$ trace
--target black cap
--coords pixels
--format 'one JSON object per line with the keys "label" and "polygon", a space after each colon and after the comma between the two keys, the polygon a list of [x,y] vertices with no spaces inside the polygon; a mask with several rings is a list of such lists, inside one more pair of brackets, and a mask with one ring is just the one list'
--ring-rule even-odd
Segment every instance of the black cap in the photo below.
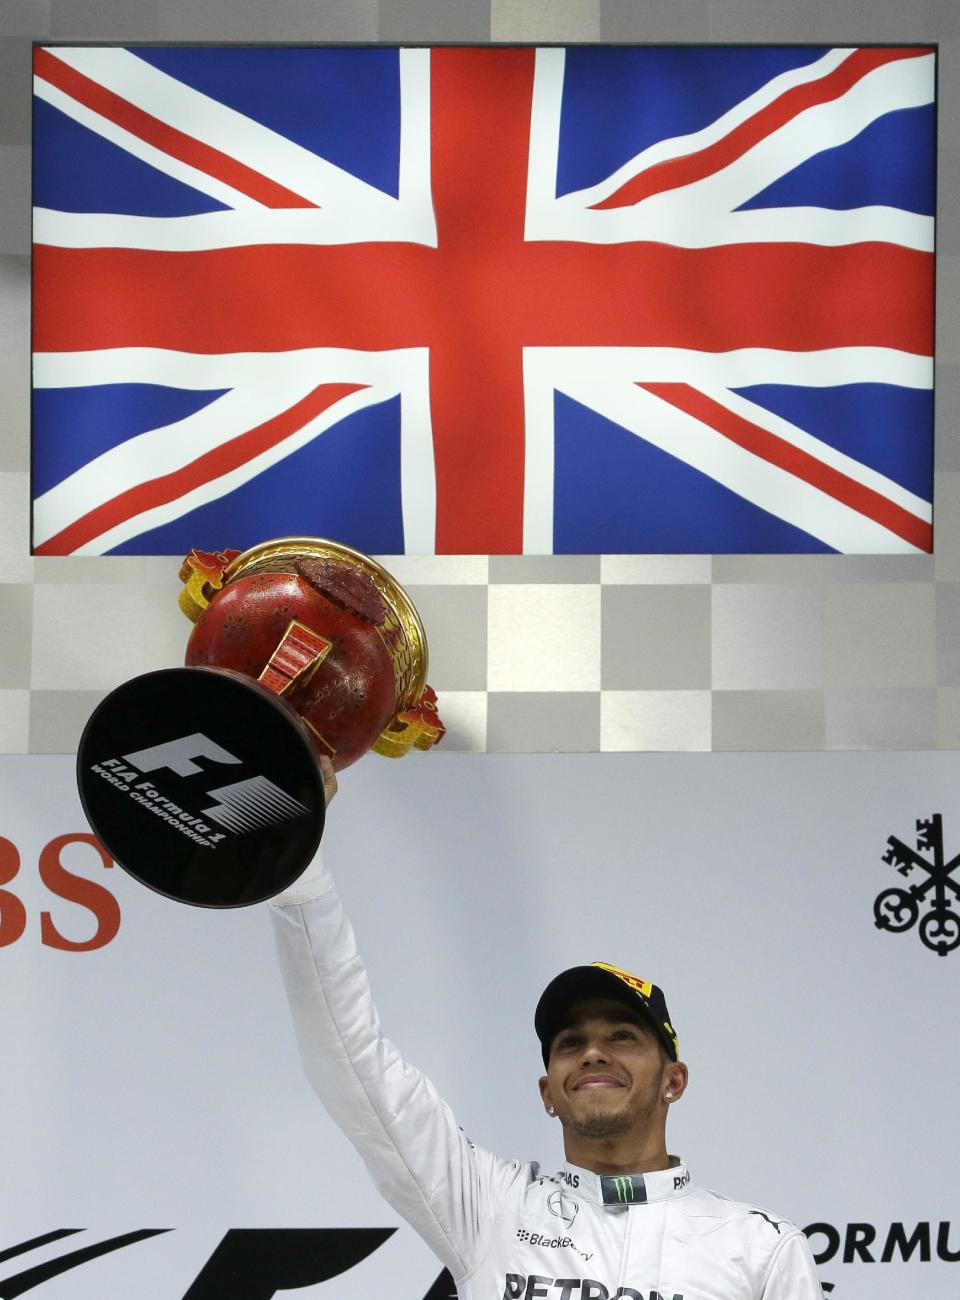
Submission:
{"label": "black cap", "polygon": [[663,992],[660,988],[621,969],[603,962],[596,962],[590,965],[574,967],[562,972],[547,986],[538,1003],[535,1014],[535,1029],[541,1045],[544,1065],[548,1063],[551,1043],[558,1032],[565,1027],[566,1016],[574,1003],[583,999],[600,997],[614,999],[646,1018],[672,1061],[679,1060],[679,1042],[670,1020]]}

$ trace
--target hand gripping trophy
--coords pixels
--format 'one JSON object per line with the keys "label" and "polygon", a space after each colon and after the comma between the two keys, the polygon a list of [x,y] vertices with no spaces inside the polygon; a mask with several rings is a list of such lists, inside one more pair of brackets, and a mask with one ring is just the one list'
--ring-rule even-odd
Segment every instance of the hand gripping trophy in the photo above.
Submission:
{"label": "hand gripping trophy", "polygon": [[183,666],[145,674],[120,686],[102,701],[85,727],[78,753],[78,786],[87,819],[117,863],[145,885],[179,901],[211,908],[253,904],[280,892],[301,874],[315,853],[323,829],[324,795],[317,759],[325,755],[339,771],[371,749],[390,758],[434,746],[444,735],[433,690],[427,685],[427,641],[419,615],[403,588],[372,558],[331,540],[296,537],[268,541],[246,551],[190,552],[181,569],[180,607],[193,623]]}

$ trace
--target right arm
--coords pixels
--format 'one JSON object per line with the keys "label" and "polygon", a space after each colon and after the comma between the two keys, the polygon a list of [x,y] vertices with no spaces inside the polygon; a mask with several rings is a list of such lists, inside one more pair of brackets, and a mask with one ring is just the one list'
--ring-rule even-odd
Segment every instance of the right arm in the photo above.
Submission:
{"label": "right arm", "polygon": [[418,1232],[457,1279],[474,1265],[480,1240],[494,1215],[503,1190],[522,1173],[520,1163],[504,1161],[470,1144],[428,1078],[404,1061],[395,1046],[382,1035],[365,970],[356,948],[353,931],[329,872],[313,870],[309,886],[299,885],[271,905],[280,964],[307,1077],[333,1119],[358,1150],[382,1195]]}

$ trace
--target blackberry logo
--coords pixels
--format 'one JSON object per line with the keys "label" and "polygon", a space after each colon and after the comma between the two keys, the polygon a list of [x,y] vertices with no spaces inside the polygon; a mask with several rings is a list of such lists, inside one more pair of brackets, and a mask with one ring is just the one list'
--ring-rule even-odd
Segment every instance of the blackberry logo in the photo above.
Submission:
{"label": "blackberry logo", "polygon": [[532,1233],[520,1227],[517,1231],[517,1239],[523,1242],[528,1242],[532,1245],[551,1249],[572,1248],[576,1249],[572,1240],[569,1236],[557,1237],[550,1237],[546,1234]]}
{"label": "blackberry logo", "polygon": [[[919,922],[919,936],[924,946],[943,957],[960,946],[960,914],[953,910],[955,899],[948,896],[948,891],[960,899],[960,885],[951,877],[960,864],[960,853],[947,862],[943,845],[942,814],[934,814],[928,819],[918,819],[916,823],[916,851],[894,836],[888,838],[888,848],[881,858],[908,879],[916,869],[924,872],[927,878],[916,881],[908,889],[892,888],[882,891],[873,902],[876,928],[902,934]],[[920,920],[920,905],[926,900],[930,908]]]}
{"label": "blackberry logo", "polygon": [[593,1252],[585,1252],[578,1247],[570,1236],[549,1237],[549,1235],[529,1231],[521,1227],[517,1229],[516,1236],[518,1241],[546,1249],[568,1249],[572,1250],[585,1261],[589,1261],[592,1257]]}

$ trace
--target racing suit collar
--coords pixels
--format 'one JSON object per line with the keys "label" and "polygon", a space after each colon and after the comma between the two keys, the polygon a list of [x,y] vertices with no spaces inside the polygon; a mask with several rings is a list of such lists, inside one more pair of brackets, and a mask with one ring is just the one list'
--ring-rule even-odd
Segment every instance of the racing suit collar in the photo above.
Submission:
{"label": "racing suit collar", "polygon": [[600,1175],[569,1163],[565,1164],[559,1176],[560,1180],[578,1196],[597,1204],[609,1206],[626,1206],[665,1200],[685,1193],[690,1182],[690,1174],[684,1162],[679,1157],[671,1156],[668,1169],[638,1174],[616,1176]]}

